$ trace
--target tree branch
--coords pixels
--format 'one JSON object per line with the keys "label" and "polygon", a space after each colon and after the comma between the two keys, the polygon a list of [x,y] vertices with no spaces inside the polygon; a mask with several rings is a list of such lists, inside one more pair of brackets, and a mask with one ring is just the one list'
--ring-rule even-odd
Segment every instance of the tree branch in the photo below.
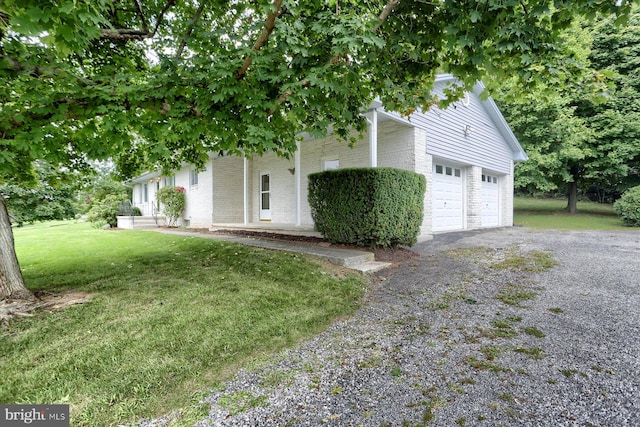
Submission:
{"label": "tree branch", "polygon": [[140,0],[134,0],[134,2],[136,6],[138,14],[139,15],[142,22],[142,27],[144,31],[148,31],[148,25],[141,5],[139,1]]}
{"label": "tree branch", "polygon": [[[142,16],[142,30],[136,29],[103,29],[100,37],[113,40],[140,40],[153,38],[155,35],[164,18],[165,13],[175,4],[177,0],[168,0],[167,2],[156,18],[156,22],[152,31],[149,31],[145,20]],[[141,7],[139,12],[142,12]]]}
{"label": "tree branch", "polygon": [[374,33],[375,32],[381,27],[393,10],[400,2],[400,0],[389,0],[385,7],[379,16],[378,20],[379,20],[378,24],[373,28]]}
{"label": "tree branch", "polygon": [[[268,13],[266,22],[262,32],[254,44],[252,49],[254,53],[259,51],[266,43],[275,27],[276,20],[280,15],[281,17],[283,0],[274,0],[275,9]],[[253,55],[247,55],[242,65],[234,74],[235,79],[238,80],[242,79],[245,75],[253,60]]]}
{"label": "tree branch", "polygon": [[176,58],[180,58],[186,46],[187,41],[191,34],[195,25],[200,18],[203,12],[207,0],[202,0],[194,16],[189,24],[176,53]]}
{"label": "tree branch", "polygon": [[[400,2],[400,0],[388,0],[388,1],[378,18],[378,22],[372,31],[377,32],[393,11],[393,10]],[[278,98],[275,106],[268,111],[268,117],[272,116],[283,103],[293,94],[293,90],[291,88],[287,88]],[[340,62],[344,58],[344,54],[337,54],[330,59],[329,64],[335,64]],[[310,84],[309,80],[305,80],[301,83],[303,87],[308,87]]]}

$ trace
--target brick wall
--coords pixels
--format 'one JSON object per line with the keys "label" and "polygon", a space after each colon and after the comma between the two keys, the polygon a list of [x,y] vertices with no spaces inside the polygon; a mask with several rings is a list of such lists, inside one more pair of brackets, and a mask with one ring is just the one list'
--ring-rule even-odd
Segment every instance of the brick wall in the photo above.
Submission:
{"label": "brick wall", "polygon": [[229,156],[215,158],[212,163],[213,184],[212,219],[212,223],[243,223],[244,219],[244,161],[243,157]]}
{"label": "brick wall", "polygon": [[433,159],[431,155],[427,154],[426,143],[427,139],[425,131],[415,127],[415,141],[413,157],[414,161],[414,171],[423,174],[426,178],[426,190],[424,196],[424,212],[423,219],[418,238],[419,241],[425,241],[433,238],[432,231],[432,204],[431,200],[432,194],[432,177]]}
{"label": "brick wall", "polygon": [[211,158],[206,165],[206,170],[199,172],[197,185],[192,186],[190,182],[190,173],[191,167],[187,166],[176,172],[175,179],[175,186],[184,186],[186,193],[186,202],[185,211],[183,216],[189,227],[203,228],[207,228],[211,226],[212,218],[213,179],[212,168],[213,170]]}
{"label": "brick wall", "polygon": [[466,204],[466,228],[469,229],[481,228],[482,214],[482,168],[478,166],[471,166],[466,168],[466,193],[467,197]]}
{"label": "brick wall", "polygon": [[514,179],[514,165],[511,161],[511,173],[501,177],[500,201],[501,205],[501,226],[513,226],[513,205],[514,195],[513,191]]}
{"label": "brick wall", "polygon": [[289,159],[284,159],[272,153],[267,153],[260,157],[256,157],[251,160],[250,179],[250,188],[249,197],[251,206],[249,222],[260,222],[260,179],[262,174],[269,173],[270,177],[271,205],[271,222],[279,224],[295,224],[295,218],[296,195],[295,190],[295,178],[289,169],[293,169],[295,165],[293,158]]}

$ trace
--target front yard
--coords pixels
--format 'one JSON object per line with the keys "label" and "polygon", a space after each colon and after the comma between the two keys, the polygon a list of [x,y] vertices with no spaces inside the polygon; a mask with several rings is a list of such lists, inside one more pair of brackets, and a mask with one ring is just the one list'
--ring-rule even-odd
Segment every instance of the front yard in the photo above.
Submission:
{"label": "front yard", "polygon": [[233,375],[239,366],[260,363],[275,352],[320,332],[336,318],[353,313],[368,286],[362,276],[344,273],[298,254],[275,252],[206,239],[139,231],[98,231],[83,223],[61,223],[30,226],[14,230],[18,255],[28,288],[40,295],[69,292],[88,297],[88,302],[52,311],[41,310],[31,317],[15,319],[0,327],[0,401],[4,403],[70,403],[73,426],[107,426],[165,414],[175,409],[173,416],[185,423],[201,415],[197,401],[217,384]]}

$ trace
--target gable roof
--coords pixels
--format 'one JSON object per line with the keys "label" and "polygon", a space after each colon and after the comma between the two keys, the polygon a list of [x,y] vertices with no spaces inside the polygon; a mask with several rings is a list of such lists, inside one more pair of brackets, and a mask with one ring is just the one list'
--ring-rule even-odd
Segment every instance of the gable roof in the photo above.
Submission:
{"label": "gable roof", "polygon": [[[479,98],[481,105],[491,120],[496,129],[504,139],[512,153],[513,159],[516,162],[524,161],[528,160],[528,156],[517,139],[495,102],[490,96],[483,100],[481,94],[487,89],[482,82],[477,82],[473,90],[473,94]],[[369,107],[369,111],[373,109],[378,109],[378,112],[387,117],[396,121],[428,131],[429,129],[423,126],[421,120],[412,120],[411,116],[407,118],[395,112],[386,111],[380,99],[376,98]],[[437,76],[434,83],[437,84],[441,83],[450,85],[454,84],[457,80],[452,74],[442,74]],[[425,114],[425,112],[421,111],[416,114]]]}

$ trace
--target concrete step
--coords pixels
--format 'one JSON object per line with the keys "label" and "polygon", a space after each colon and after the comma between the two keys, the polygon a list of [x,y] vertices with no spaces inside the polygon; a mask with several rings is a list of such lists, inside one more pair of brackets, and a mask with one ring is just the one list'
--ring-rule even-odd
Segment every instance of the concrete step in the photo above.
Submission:
{"label": "concrete step", "polygon": [[368,261],[363,263],[350,266],[349,268],[355,270],[359,271],[365,274],[372,274],[379,271],[384,269],[392,265],[392,264],[388,262],[372,261]]}
{"label": "concrete step", "polygon": [[157,220],[153,217],[149,216],[118,216],[118,228],[131,229],[142,229],[155,228],[159,226],[164,226],[165,222],[164,217],[158,217]]}

